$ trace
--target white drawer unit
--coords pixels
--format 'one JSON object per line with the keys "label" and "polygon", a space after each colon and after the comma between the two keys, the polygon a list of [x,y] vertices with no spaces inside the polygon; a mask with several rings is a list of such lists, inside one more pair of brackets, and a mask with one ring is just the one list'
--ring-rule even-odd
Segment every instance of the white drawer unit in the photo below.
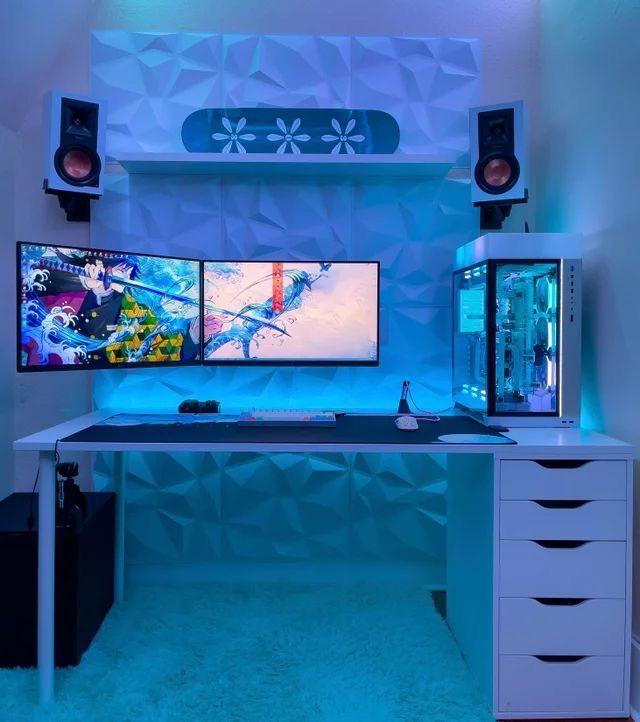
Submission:
{"label": "white drawer unit", "polygon": [[575,717],[598,714],[602,716],[619,715],[623,707],[624,656],[590,656],[574,659],[563,657],[552,658],[520,655],[501,655],[499,659],[499,677],[498,708],[501,713],[519,712],[545,716],[568,715]]}
{"label": "white drawer unit", "polygon": [[499,596],[522,597],[624,598],[626,591],[626,544],[622,542],[608,542],[596,541],[583,543],[575,547],[547,546],[555,543],[547,541],[540,543],[534,541],[500,540]]}
{"label": "white drawer unit", "polygon": [[501,499],[542,500],[580,500],[612,499],[626,500],[627,468],[625,460],[502,460],[501,465],[500,493]]}
{"label": "white drawer unit", "polygon": [[501,598],[499,602],[499,654],[504,655],[580,655],[625,656],[625,599]]}
{"label": "white drawer unit", "polygon": [[622,717],[628,713],[630,635],[628,590],[630,586],[630,517],[631,487],[627,459],[502,459],[494,502],[495,565],[494,607],[495,611],[494,650],[495,660],[494,711],[499,718]]}
{"label": "white drawer unit", "polygon": [[500,504],[500,539],[524,540],[528,539],[625,541],[627,532],[626,504],[625,500],[600,500],[592,501],[570,500],[502,500]]}
{"label": "white drawer unit", "polygon": [[498,720],[627,719],[630,712],[631,615],[632,564],[633,450],[629,445],[583,429],[510,429],[508,435],[518,443],[495,453],[492,466],[472,457],[448,459],[447,508],[447,621],[480,688],[491,695],[493,717]]}

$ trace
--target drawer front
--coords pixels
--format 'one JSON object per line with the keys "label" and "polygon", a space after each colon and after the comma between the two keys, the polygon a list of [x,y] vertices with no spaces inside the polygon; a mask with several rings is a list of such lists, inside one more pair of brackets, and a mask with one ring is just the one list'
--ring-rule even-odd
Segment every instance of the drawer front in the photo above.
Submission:
{"label": "drawer front", "polygon": [[575,716],[623,712],[624,657],[585,657],[577,661],[568,662],[554,661],[543,661],[533,656],[517,656],[501,655],[499,661],[499,712],[527,712],[544,714],[553,713]]}
{"label": "drawer front", "polygon": [[506,460],[501,462],[500,494],[502,499],[521,499],[525,500],[538,499],[549,500],[553,499],[566,500],[626,499],[626,479],[627,463],[623,460],[601,460],[589,461],[573,468],[567,468],[554,466],[550,467],[542,464],[556,464],[560,462],[539,462],[527,460]]}
{"label": "drawer front", "polygon": [[500,542],[499,579],[499,596],[524,597],[625,598],[625,584],[626,544],[622,542],[596,541],[586,543],[576,548],[547,548],[532,541],[504,540]]}
{"label": "drawer front", "polygon": [[615,501],[589,501],[585,502],[559,501],[518,501],[506,500],[500,502],[500,538],[505,539],[530,539],[626,541],[626,502],[621,500]]}
{"label": "drawer front", "polygon": [[625,652],[625,599],[589,599],[567,605],[551,599],[542,600],[519,598],[502,598],[499,602],[499,653],[509,655],[596,655],[623,656]]}

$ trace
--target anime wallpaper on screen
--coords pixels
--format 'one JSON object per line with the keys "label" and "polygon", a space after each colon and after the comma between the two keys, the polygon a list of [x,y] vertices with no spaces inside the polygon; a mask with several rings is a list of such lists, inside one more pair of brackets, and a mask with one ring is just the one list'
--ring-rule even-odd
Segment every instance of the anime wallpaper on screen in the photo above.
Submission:
{"label": "anime wallpaper on screen", "polygon": [[107,368],[119,365],[172,364],[198,362],[200,358],[200,261],[150,256],[125,252],[72,248],[26,243],[18,245],[19,283],[19,370],[35,370],[61,368]]}
{"label": "anime wallpaper on screen", "polygon": [[275,363],[376,364],[378,360],[378,262],[204,262],[204,361],[223,363]]}

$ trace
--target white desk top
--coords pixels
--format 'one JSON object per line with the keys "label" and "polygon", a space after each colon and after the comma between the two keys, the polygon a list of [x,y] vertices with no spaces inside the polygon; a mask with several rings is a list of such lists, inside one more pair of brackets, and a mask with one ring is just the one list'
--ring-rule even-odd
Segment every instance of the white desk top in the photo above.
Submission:
{"label": "white desk top", "polygon": [[274,443],[165,443],[59,442],[63,438],[75,433],[117,413],[127,413],[116,409],[104,409],[81,416],[14,441],[13,449],[17,451],[53,451],[57,442],[60,451],[129,451],[173,452],[184,451],[211,452],[253,451],[258,452],[345,452],[406,453],[470,453],[491,454],[501,458],[525,458],[535,455],[545,458],[586,457],[597,452],[599,457],[631,458],[634,450],[631,445],[595,432],[581,429],[549,428],[525,428],[511,429],[504,434],[516,441],[518,445],[492,444],[394,444],[382,445],[378,444]]}

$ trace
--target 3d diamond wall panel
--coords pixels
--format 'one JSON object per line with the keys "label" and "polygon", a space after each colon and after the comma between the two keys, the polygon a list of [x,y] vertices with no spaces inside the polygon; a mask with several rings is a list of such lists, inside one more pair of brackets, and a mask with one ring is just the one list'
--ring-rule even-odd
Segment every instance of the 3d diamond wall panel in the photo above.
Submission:
{"label": "3d diamond wall panel", "polygon": [[281,180],[276,183],[267,179],[248,181],[225,179],[222,185],[221,204],[224,209],[221,236],[223,257],[229,259],[275,259],[284,257],[299,260],[320,259],[345,260],[355,257],[350,254],[351,232],[351,195],[349,182],[319,184],[311,178]]}
{"label": "3d diamond wall panel", "polygon": [[106,176],[105,186],[109,192],[108,207],[102,206],[92,217],[92,246],[110,248],[134,249],[138,252],[192,258],[201,258],[205,246],[216,253],[220,253],[221,194],[219,180],[197,176],[156,176],[115,174]]}
{"label": "3d diamond wall panel", "polygon": [[350,100],[351,107],[383,109],[395,117],[401,129],[399,152],[435,154],[451,151],[462,153],[468,148],[468,109],[476,96],[479,70],[479,47],[477,41],[445,38],[411,38],[362,36],[353,38],[351,77],[352,81]]}
{"label": "3d diamond wall panel", "polygon": [[[450,403],[451,310],[450,277],[455,248],[479,233],[467,183],[458,180],[269,178],[108,175],[104,198],[93,207],[91,245],[163,254],[226,259],[377,260],[381,262],[381,362],[379,368],[204,368],[116,370],[95,373],[94,398],[97,406],[174,408],[185,397],[221,398],[224,408],[250,406],[395,408],[403,378],[411,379],[417,403],[426,408],[443,408]],[[178,458],[132,454],[128,469],[127,559],[131,563],[220,560],[286,561],[417,561],[434,570],[443,564],[446,472],[441,459],[406,455],[331,454],[225,455]],[[368,107],[393,113],[401,125],[401,151],[414,153],[466,152],[466,137],[461,132],[478,88],[478,44],[475,40],[298,36],[268,36],[99,32],[92,41],[92,91],[110,100],[108,150],[180,150],[179,126],[188,113],[207,105]],[[106,455],[97,461],[98,486],[108,481],[111,461]]]}
{"label": "3d diamond wall panel", "polygon": [[355,454],[352,464],[351,506],[352,552],[354,556],[378,560],[408,559],[418,561],[428,558],[439,560],[444,559],[444,529],[446,521],[444,494],[446,479],[445,459],[441,456],[398,455]]}
{"label": "3d diamond wall panel", "polygon": [[351,38],[346,36],[272,35],[223,35],[223,81],[222,107],[257,107],[262,106],[285,107],[349,107]]}
{"label": "3d diamond wall panel", "polygon": [[306,560],[347,559],[350,553],[349,532],[350,525],[349,510],[349,460],[342,454],[309,455],[289,454],[262,455],[254,454],[235,454],[225,466],[222,489],[222,502],[224,510],[224,523],[222,531],[223,553],[234,558],[260,560]]}
{"label": "3d diamond wall panel", "polygon": [[161,151],[184,151],[180,138],[181,123],[192,111],[205,107],[271,106],[276,107],[347,107],[384,110],[394,115],[401,128],[400,153],[431,153],[466,152],[468,144],[468,109],[476,102],[479,73],[479,41],[475,39],[356,36],[309,36],[178,33],[134,33],[119,31],[98,31],[92,35],[91,86],[96,96],[110,99],[107,153],[138,150]]}
{"label": "3d diamond wall panel", "polygon": [[91,92],[97,97],[109,99],[109,119],[107,135],[107,155],[123,151],[170,151],[182,148],[180,132],[184,118],[196,108],[218,106],[221,101],[221,74],[222,36],[218,34],[180,33],[154,33],[111,31],[100,31],[92,33],[91,56]]}
{"label": "3d diamond wall panel", "polygon": [[[221,500],[222,470],[230,455],[176,454],[127,454],[127,513],[126,544],[128,561],[143,560],[148,563],[186,560],[197,562],[221,558]],[[112,456],[107,454],[99,454],[95,470],[97,486],[104,487],[112,477]]]}

